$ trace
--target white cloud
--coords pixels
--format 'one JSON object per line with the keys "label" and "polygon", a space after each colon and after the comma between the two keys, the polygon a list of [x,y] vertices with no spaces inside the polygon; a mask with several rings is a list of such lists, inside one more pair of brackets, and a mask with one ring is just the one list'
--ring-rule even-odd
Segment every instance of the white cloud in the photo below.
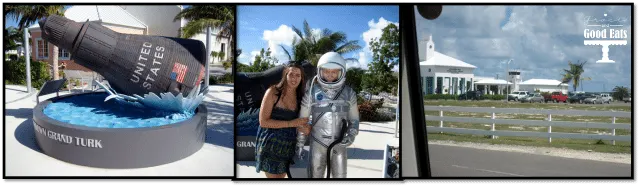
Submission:
{"label": "white cloud", "polygon": [[356,55],[354,55],[353,60],[351,60],[347,61],[347,68],[353,68],[368,69],[368,67],[367,65],[369,62],[370,57],[367,56],[365,52],[360,52]]}
{"label": "white cloud", "polygon": [[265,30],[263,33],[263,40],[267,41],[268,46],[274,54],[283,54],[280,45],[282,45],[290,47],[292,42],[294,38],[298,38],[298,37],[291,27],[290,27],[286,25],[281,25],[275,30]]}
{"label": "white cloud", "polygon": [[361,38],[365,44],[361,52],[358,53],[353,57],[358,59],[358,62],[353,62],[350,64],[348,64],[348,67],[359,67],[363,69],[368,69],[367,65],[372,59],[373,54],[370,47],[369,42],[373,39],[382,37],[382,30],[390,24],[395,24],[393,25],[399,26],[398,22],[389,21],[382,17],[379,17],[377,23],[374,18],[367,22],[369,29],[361,34]]}
{"label": "white cloud", "polygon": [[[277,65],[288,61],[289,58],[285,51],[279,46],[282,45],[290,52],[292,45],[291,45],[294,39],[300,40],[299,36],[294,32],[292,28],[286,25],[281,25],[275,30],[265,30],[263,33],[263,38],[267,43],[266,47],[270,48],[272,52],[272,56],[278,59]],[[315,36],[321,35],[322,29],[318,28],[312,28],[312,34]]]}
{"label": "white cloud", "polygon": [[[616,17],[625,17],[630,19],[630,7],[617,6],[613,7],[597,6],[513,6],[512,13],[505,25],[501,26],[505,17],[505,6],[451,6],[445,8],[439,18],[432,21],[421,18],[417,13],[418,54],[423,58],[426,50],[426,44],[420,40],[427,39],[432,33],[436,51],[453,57],[479,67],[474,71],[477,76],[493,76],[497,74],[504,76],[505,64],[500,62],[513,58],[514,60],[510,67],[519,69],[524,72],[522,76],[525,80],[536,78],[561,79],[562,69],[568,68],[567,61],[588,60],[584,76],[591,76],[595,81],[583,82],[586,90],[602,90],[602,84],[607,85],[607,90],[614,85],[630,86],[631,74],[630,66],[632,62],[630,45],[610,47],[609,58],[616,60],[615,64],[603,65],[593,63],[601,58],[601,47],[591,46],[585,46],[583,34],[585,27],[584,20],[586,16],[602,16],[604,11]],[[623,27],[631,32],[630,21]]]}
{"label": "white cloud", "polygon": [[260,52],[259,50],[253,50],[255,51],[251,51],[249,60],[247,61],[250,63],[251,63],[255,60],[255,56],[257,56],[261,53]]}
{"label": "white cloud", "polygon": [[248,57],[245,53],[241,53],[238,57],[238,59],[243,59]]}
{"label": "white cloud", "polygon": [[244,64],[248,64],[249,60],[249,56],[245,53],[243,53],[245,52],[241,53],[238,57],[237,61]]}
{"label": "white cloud", "polygon": [[365,46],[363,50],[368,52],[371,53],[371,51],[369,43],[372,39],[381,37],[383,31],[382,30],[390,24],[395,24],[393,25],[399,26],[399,22],[392,22],[387,20],[382,17],[379,17],[377,24],[374,19],[373,19],[368,22],[369,30],[365,31],[361,36],[365,44]]}

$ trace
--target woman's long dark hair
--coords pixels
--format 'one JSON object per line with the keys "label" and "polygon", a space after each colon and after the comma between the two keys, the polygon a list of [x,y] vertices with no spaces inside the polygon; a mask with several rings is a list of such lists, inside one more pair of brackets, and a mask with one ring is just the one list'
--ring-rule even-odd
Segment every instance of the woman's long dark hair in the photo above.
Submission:
{"label": "woman's long dark hair", "polygon": [[299,105],[301,101],[304,94],[306,83],[304,71],[301,65],[302,63],[303,62],[294,61],[290,61],[285,67],[283,70],[282,75],[280,82],[275,85],[271,87],[274,88],[278,91],[277,94],[282,94],[282,93],[288,85],[287,82],[287,75],[289,72],[291,67],[299,69],[301,73],[301,79],[296,90],[296,96],[297,104]]}

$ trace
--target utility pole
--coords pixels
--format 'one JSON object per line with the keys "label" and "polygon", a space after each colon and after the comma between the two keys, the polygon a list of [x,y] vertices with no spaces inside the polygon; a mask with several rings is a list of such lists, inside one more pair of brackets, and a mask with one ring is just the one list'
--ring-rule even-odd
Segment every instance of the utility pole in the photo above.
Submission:
{"label": "utility pole", "polygon": [[[30,56],[29,39],[28,28],[24,27],[23,29],[24,33],[24,42],[23,44],[25,56],[26,66],[26,77],[27,89],[27,93],[31,93],[32,88],[31,87],[31,81],[30,62]],[[49,44],[44,44],[47,45]]]}

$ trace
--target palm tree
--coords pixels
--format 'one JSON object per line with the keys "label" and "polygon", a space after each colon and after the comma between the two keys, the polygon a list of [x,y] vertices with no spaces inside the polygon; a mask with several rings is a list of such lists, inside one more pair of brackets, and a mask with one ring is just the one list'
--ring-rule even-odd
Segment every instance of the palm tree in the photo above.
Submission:
{"label": "palm tree", "polygon": [[630,94],[629,89],[627,87],[621,86],[617,86],[611,91],[613,91],[613,95],[612,93],[613,98],[619,100],[623,100],[624,97],[628,97]]}
{"label": "palm tree", "polygon": [[287,50],[283,45],[279,45],[285,52],[290,60],[294,60],[298,61],[303,60],[309,60],[315,65],[322,54],[329,52],[336,52],[340,54],[344,54],[362,49],[357,40],[352,40],[348,41],[345,32],[334,32],[328,29],[324,29],[318,34],[314,34],[306,19],[303,23],[303,27],[304,33],[299,29],[294,26],[291,27],[298,37],[293,40],[292,43],[291,51]]}
{"label": "palm tree", "polygon": [[[5,17],[8,16],[12,18],[18,22],[19,30],[25,29],[29,26],[35,23],[41,19],[45,18],[51,15],[57,15],[64,16],[64,5],[11,5],[9,6],[5,6]],[[58,64],[58,46],[53,45],[52,63],[53,73],[53,79],[55,80],[59,79]]]}
{"label": "palm tree", "polygon": [[[225,47],[227,51],[231,51],[231,46],[235,46],[232,36],[235,32],[235,19],[234,6],[228,5],[206,5],[202,6],[198,5],[199,6],[191,6],[183,10],[176,15],[174,19],[176,21],[182,19],[190,20],[181,31],[181,37],[186,38],[190,38],[200,33],[204,30],[208,30],[212,28],[218,29],[216,40],[219,40],[224,37],[229,38],[230,44]],[[208,78],[209,74],[209,65],[207,61],[206,72]],[[208,84],[209,79],[205,77],[205,82]],[[207,32],[207,37],[210,37],[210,33]]]}
{"label": "palm tree", "polygon": [[7,28],[4,31],[4,41],[6,41],[5,50],[14,50],[21,46],[22,45],[17,42],[22,42],[24,38],[23,36],[24,36],[22,32],[17,28],[12,26]]}
{"label": "palm tree", "polygon": [[581,75],[584,71],[584,65],[588,62],[584,61],[581,64],[579,60],[576,64],[574,64],[570,61],[568,61],[568,63],[570,68],[568,69],[564,69],[565,73],[561,82],[562,83],[557,86],[561,86],[561,84],[565,84],[571,82],[573,83],[574,93],[580,84],[583,79],[582,80]]}

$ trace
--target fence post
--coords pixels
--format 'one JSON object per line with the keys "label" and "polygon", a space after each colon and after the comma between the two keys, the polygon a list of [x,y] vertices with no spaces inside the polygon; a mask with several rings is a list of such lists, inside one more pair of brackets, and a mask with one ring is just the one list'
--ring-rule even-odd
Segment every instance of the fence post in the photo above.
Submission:
{"label": "fence post", "polygon": [[[443,116],[443,112],[441,108],[442,108],[442,105],[439,105],[440,109],[440,117],[442,118]],[[440,123],[439,127],[442,128],[443,128],[443,123],[442,119],[441,119]],[[443,133],[441,130],[440,133]]]}
{"label": "fence post", "polygon": [[[549,136],[548,140],[550,144],[552,142],[552,138],[551,135],[552,131],[552,127],[550,123],[548,129]],[[548,114],[548,121],[550,122],[552,121],[552,117],[551,114],[552,113]]]}
{"label": "fence post", "polygon": [[[615,115],[612,119],[612,124],[615,124],[616,119]],[[615,136],[616,134],[616,129],[612,129],[612,135]],[[611,140],[612,145],[615,145],[615,140]]]}
{"label": "fence post", "polygon": [[[495,121],[494,123],[495,117],[495,111],[493,109],[495,109],[495,107],[490,107],[492,108],[492,118],[491,116],[492,122],[491,131],[493,131],[495,131]],[[492,132],[492,136],[491,134],[492,139],[496,139],[495,135],[493,135],[493,132]]]}

